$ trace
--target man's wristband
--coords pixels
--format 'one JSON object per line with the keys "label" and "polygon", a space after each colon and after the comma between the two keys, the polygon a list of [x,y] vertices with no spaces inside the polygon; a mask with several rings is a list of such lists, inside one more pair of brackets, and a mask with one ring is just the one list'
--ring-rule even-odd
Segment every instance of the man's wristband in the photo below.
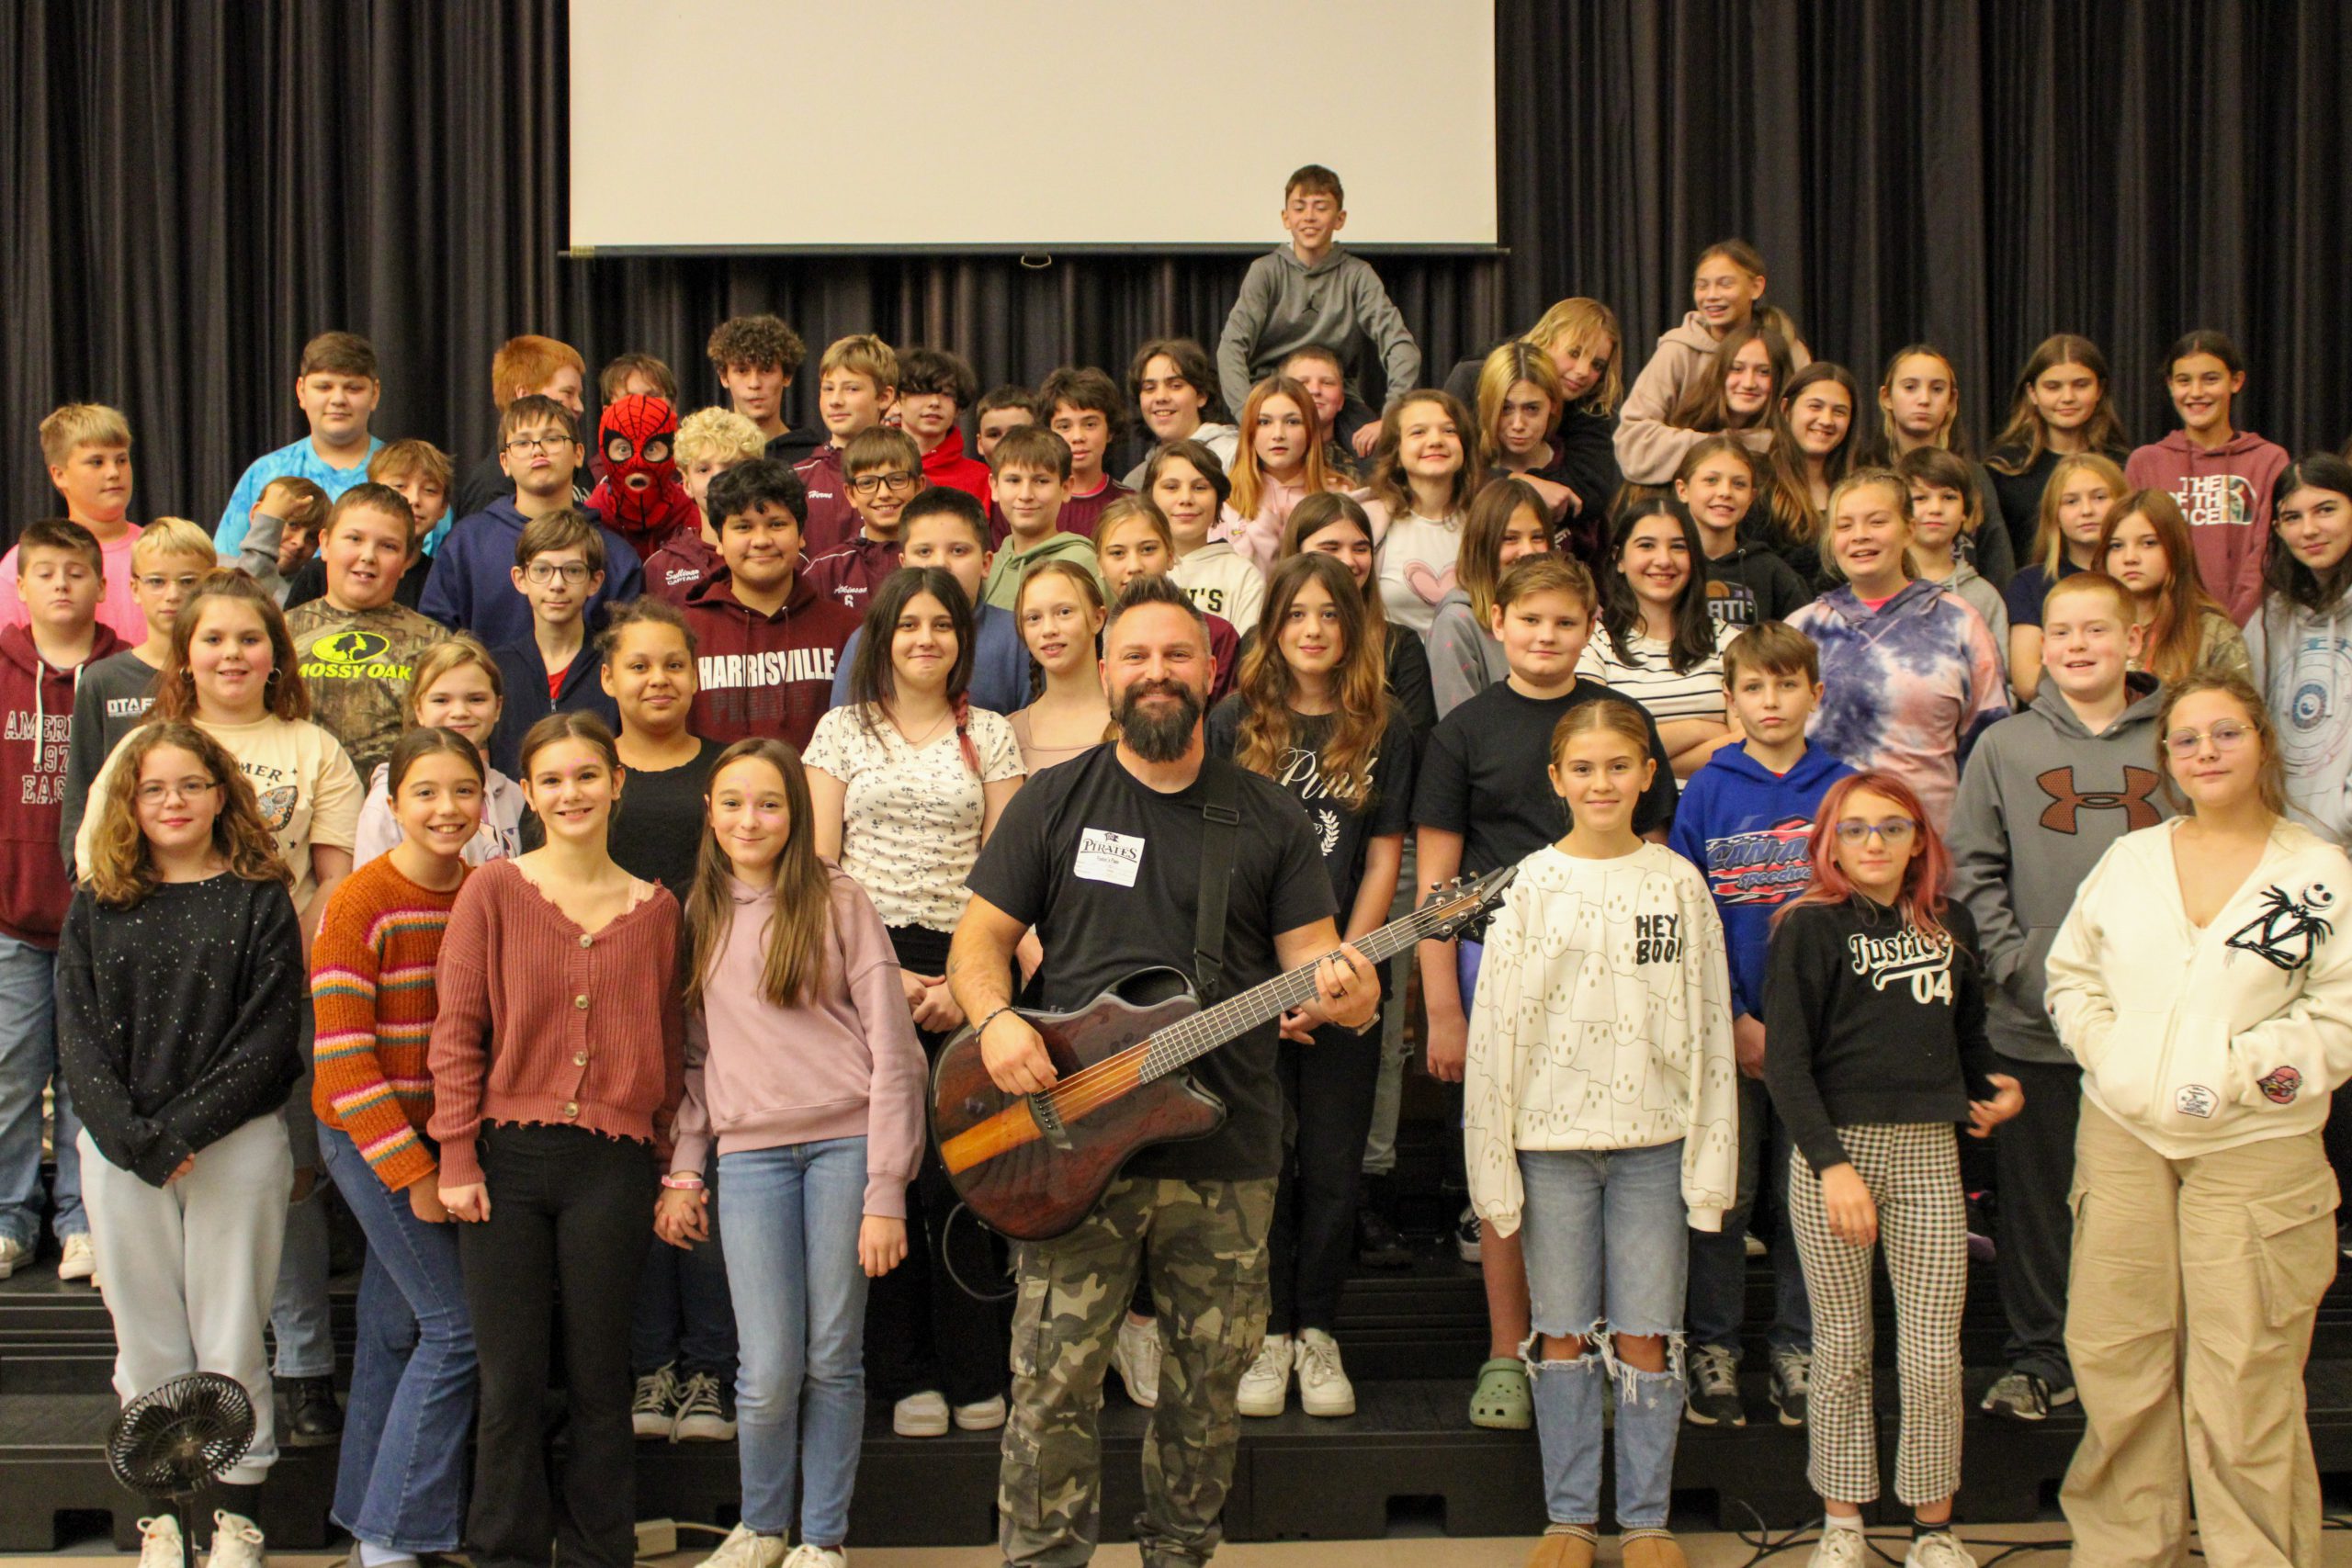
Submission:
{"label": "man's wristband", "polygon": [[978,1040],[984,1037],[986,1028],[999,1016],[1015,1010],[1013,1004],[1008,1003],[995,1008],[983,1017],[974,1030],[975,1040]]}

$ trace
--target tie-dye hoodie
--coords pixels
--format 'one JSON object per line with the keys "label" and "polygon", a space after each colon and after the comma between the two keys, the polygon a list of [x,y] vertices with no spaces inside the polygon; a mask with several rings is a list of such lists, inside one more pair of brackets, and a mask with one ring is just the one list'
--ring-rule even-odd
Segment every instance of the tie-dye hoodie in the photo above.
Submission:
{"label": "tie-dye hoodie", "polygon": [[1808,738],[1859,770],[1883,769],[1916,791],[1939,833],[1949,821],[1962,768],[1978,734],[2009,713],[1997,650],[1983,620],[1962,599],[1930,582],[1915,580],[1871,612],[1849,585],[1837,588],[1792,615],[1788,623],[1815,640],[1820,653],[1824,695],[1808,726]]}

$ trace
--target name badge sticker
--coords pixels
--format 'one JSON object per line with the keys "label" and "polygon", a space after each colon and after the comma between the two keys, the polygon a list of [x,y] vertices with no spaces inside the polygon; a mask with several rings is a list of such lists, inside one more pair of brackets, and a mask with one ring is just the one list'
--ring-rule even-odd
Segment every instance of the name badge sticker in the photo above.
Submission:
{"label": "name badge sticker", "polygon": [[1125,835],[1104,829],[1084,829],[1073,869],[1078,877],[1132,888],[1136,884],[1146,842],[1141,837]]}

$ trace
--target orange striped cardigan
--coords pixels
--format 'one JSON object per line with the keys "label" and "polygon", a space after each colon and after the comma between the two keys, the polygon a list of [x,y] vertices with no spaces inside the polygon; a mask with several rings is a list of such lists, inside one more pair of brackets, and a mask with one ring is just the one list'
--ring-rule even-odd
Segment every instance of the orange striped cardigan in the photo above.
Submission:
{"label": "orange striped cardigan", "polygon": [[323,911],[312,951],[311,992],[316,1027],[313,1111],[322,1122],[345,1133],[387,1188],[399,1191],[436,1171],[437,1159],[422,1134],[433,1109],[433,1090],[425,1059],[437,1007],[435,968],[457,892],[431,892],[401,875],[388,853],[367,863],[339,886]]}

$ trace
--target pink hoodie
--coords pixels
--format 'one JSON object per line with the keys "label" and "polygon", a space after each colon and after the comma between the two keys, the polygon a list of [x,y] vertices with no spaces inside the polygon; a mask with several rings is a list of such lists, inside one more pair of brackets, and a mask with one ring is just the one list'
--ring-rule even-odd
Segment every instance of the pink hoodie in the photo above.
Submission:
{"label": "pink hoodie", "polygon": [[889,937],[866,897],[847,875],[828,866],[833,915],[818,996],[782,1009],[766,1002],[760,985],[775,894],[729,880],[734,914],[698,1010],[687,1020],[684,1096],[675,1121],[672,1170],[702,1170],[715,1134],[720,1154],[856,1136],[868,1138],[865,1214],[905,1218],[905,1187],[914,1179],[924,1149],[927,1063],[915,1033]]}
{"label": "pink hoodie", "polygon": [[2273,485],[2291,460],[2284,449],[2250,432],[2239,432],[2211,452],[2194,446],[2182,430],[2174,430],[2159,442],[2134,449],[2125,467],[2126,481],[2134,489],[2160,489],[2174,496],[2188,523],[2202,583],[2242,627],[2254,614],[2261,602],[2264,558],[2269,534]]}

